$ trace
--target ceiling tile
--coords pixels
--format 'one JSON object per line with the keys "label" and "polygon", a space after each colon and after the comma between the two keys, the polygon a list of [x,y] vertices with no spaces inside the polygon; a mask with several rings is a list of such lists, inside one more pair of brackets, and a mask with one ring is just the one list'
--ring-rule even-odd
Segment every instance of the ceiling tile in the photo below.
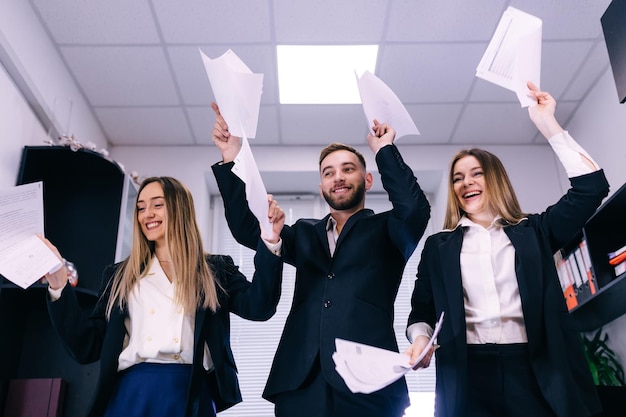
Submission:
{"label": "ceiling tile", "polygon": [[431,104],[429,105],[407,105],[406,107],[420,132],[420,136],[414,136],[410,137],[410,143],[421,144],[445,144],[449,143],[451,135],[455,127],[462,108],[462,104]]}
{"label": "ceiling tile", "polygon": [[585,59],[591,50],[593,43],[589,41],[567,42],[553,42],[545,41],[542,47],[542,57],[541,88],[549,91],[557,99],[563,96],[566,89],[572,82],[577,72],[583,64]]}
{"label": "ceiling tile", "polygon": [[448,42],[489,41],[505,8],[506,2],[502,0],[476,0],[460,2],[450,1],[434,1],[400,0],[395,2],[391,13],[388,32],[386,38],[390,42]]}
{"label": "ceiling tile", "polygon": [[385,17],[387,9],[392,3],[385,0],[368,0],[367,3],[330,0],[315,0],[304,2],[289,0],[273,0],[275,36],[277,44],[363,44],[376,43],[380,41],[385,29]]}
{"label": "ceiling tile", "polygon": [[541,1],[513,0],[510,5],[523,11],[541,18],[543,23],[542,30],[542,35],[544,40],[574,39],[594,39],[601,34],[600,18],[612,0],[587,0],[553,1]]}
{"label": "ceiling tile", "polygon": [[536,135],[536,128],[529,118],[527,109],[520,106],[519,102],[515,103],[480,103],[470,104],[465,107],[459,121],[457,129],[451,142],[465,146],[489,144],[530,144]]}
{"label": "ceiling tile", "polygon": [[561,99],[574,100],[580,100],[584,98],[597,79],[603,74],[610,65],[608,53],[604,39],[596,43],[578,71],[569,87]]}
{"label": "ceiling tile", "polygon": [[358,105],[281,105],[280,110],[281,132],[282,138],[281,143],[287,145],[325,145],[335,141],[351,145],[362,145],[367,143],[368,128],[362,106]]}
{"label": "ceiling tile", "polygon": [[96,108],[95,112],[98,119],[104,128],[105,132],[114,146],[150,146],[169,145],[178,146],[193,145],[194,141],[185,116],[181,108],[175,107],[165,108]]}
{"label": "ceiling tile", "polygon": [[269,7],[269,0],[239,0],[217,1],[195,0],[152,0],[157,17],[165,42],[176,44],[187,44],[212,43],[228,45],[235,45],[242,42],[269,42],[272,37],[272,28]]}
{"label": "ceiling tile", "polygon": [[110,0],[105,1],[91,0],[53,0],[32,0],[33,6],[56,42],[63,45],[74,44],[82,45],[91,44],[134,44],[159,43],[159,37],[148,2],[144,1]]}
{"label": "ceiling tile", "polygon": [[469,99],[470,102],[509,102],[507,103],[515,102],[519,103],[516,94],[512,91],[485,80],[481,78],[475,77],[471,92]]}
{"label": "ceiling tile", "polygon": [[88,101],[94,106],[123,105],[146,105],[150,106],[167,105],[178,105],[180,101],[177,94],[162,48],[158,47],[62,47],[62,53],[72,74],[81,86]]}
{"label": "ceiling tile", "polygon": [[405,104],[422,103],[459,102],[464,100],[467,95],[473,80],[476,67],[482,55],[485,46],[481,43],[471,44],[457,44],[451,43],[442,45],[426,44],[404,45],[390,45],[385,48],[382,61],[377,72],[382,81],[388,85]]}

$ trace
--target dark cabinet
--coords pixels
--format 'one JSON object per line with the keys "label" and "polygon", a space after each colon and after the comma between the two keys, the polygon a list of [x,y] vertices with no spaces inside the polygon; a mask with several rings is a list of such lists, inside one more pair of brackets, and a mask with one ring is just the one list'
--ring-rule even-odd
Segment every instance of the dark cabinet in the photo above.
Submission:
{"label": "dark cabinet", "polygon": [[[74,151],[66,147],[24,147],[17,184],[43,181],[45,235],[58,247],[62,255],[76,265],[79,280],[76,288],[83,308],[88,311],[93,307],[101,284],[102,272],[106,266],[127,256],[132,226],[132,211],[136,190],[130,179],[117,164],[98,153],[83,149]],[[0,288],[0,358],[1,383],[0,406],[4,403],[9,380],[28,378],[62,378],[65,382],[64,417],[82,417],[85,413],[96,382],[98,369],[97,363],[85,366],[77,364],[65,351],[49,320],[45,301],[47,290],[45,285],[35,284],[24,291],[3,278]]]}
{"label": "dark cabinet", "polygon": [[626,183],[606,200],[585,225],[581,235],[586,239],[594,277],[598,287],[596,293],[582,300],[571,312],[581,331],[590,331],[594,330],[626,313],[626,273],[615,274],[615,267],[609,264],[609,253],[613,252],[626,245],[626,223],[624,219],[626,215]]}

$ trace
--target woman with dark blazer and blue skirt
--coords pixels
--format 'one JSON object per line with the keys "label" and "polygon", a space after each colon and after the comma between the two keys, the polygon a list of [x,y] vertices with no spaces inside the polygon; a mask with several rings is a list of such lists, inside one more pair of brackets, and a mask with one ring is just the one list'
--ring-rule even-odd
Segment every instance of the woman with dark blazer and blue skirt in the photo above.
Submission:
{"label": "woman with dark blazer and blue skirt", "polygon": [[[592,159],[561,127],[554,117],[556,101],[529,82],[530,93],[537,99],[537,104],[529,108],[530,118],[546,138],[567,171],[572,186],[559,201],[540,214],[526,214],[522,212],[505,170],[497,156],[481,149],[464,150],[455,155],[450,166],[447,208],[443,231],[429,237],[423,250],[412,297],[412,309],[408,322],[407,335],[412,343],[407,352],[415,362],[426,345],[436,318],[445,311],[445,319],[439,334],[436,361],[435,416],[440,417],[585,417],[597,414],[601,408],[584,355],[579,334],[568,312],[554,263],[553,254],[571,239],[594,213],[608,193],[608,184],[604,174]],[[429,366],[432,349],[417,366]]]}
{"label": "woman with dark blazer and blue skirt", "polygon": [[[279,233],[284,223],[284,212],[274,203],[269,206],[268,215],[274,226],[271,238],[266,241],[260,239],[254,262],[256,271],[251,282],[239,271],[229,256],[211,255],[204,253],[191,194],[183,184],[171,177],[153,177],[145,180],[140,187],[136,204],[132,251],[127,259],[106,269],[103,275],[103,288],[93,312],[88,316],[83,313],[72,286],[67,284],[67,273],[64,266],[46,275],[49,285],[48,310],[53,324],[70,354],[80,363],[100,362],[100,372],[95,394],[88,415],[95,417],[209,417],[242,401],[230,344],[229,313],[234,313],[249,320],[268,320],[274,313],[281,293],[282,261],[270,248],[280,247]],[[44,239],[61,260],[61,255],[51,243]]]}

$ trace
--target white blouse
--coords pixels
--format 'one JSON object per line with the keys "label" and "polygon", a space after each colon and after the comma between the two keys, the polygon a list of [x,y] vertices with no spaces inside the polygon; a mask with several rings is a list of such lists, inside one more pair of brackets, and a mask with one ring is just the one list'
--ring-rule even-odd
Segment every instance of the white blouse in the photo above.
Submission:
{"label": "white blouse", "polygon": [[[183,307],[175,304],[174,299],[175,285],[169,281],[156,257],[153,257],[148,273],[141,279],[133,289],[128,302],[129,314],[125,321],[127,334],[124,341],[124,348],[118,359],[118,371],[128,368],[136,363],[145,362],[191,364],[193,360],[194,326],[195,311],[185,312]],[[213,365],[208,348],[205,343],[203,365],[206,370],[212,369]]]}

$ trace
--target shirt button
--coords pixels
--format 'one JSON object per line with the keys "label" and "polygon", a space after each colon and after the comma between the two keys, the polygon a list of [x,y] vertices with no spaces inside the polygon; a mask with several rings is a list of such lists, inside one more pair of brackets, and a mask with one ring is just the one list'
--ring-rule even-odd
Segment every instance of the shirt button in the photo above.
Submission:
{"label": "shirt button", "polygon": [[155,309],[150,309],[149,313],[152,315],[156,314],[155,313]]}
{"label": "shirt button", "polygon": [[328,300],[324,301],[324,304],[323,304],[325,308],[329,308],[332,304],[330,300]]}
{"label": "shirt button", "polygon": [[146,341],[151,342],[152,341],[152,337],[150,336],[149,335],[146,339]]}
{"label": "shirt button", "polygon": [[183,309],[182,308],[178,308],[177,312],[178,314],[182,314],[183,313]]}
{"label": "shirt button", "polygon": [[178,338],[174,338],[173,341],[174,343],[178,343],[179,341],[179,339]]}
{"label": "shirt button", "polygon": [[330,272],[329,274],[328,272],[327,278],[329,279],[333,279],[335,275],[334,273]]}
{"label": "shirt button", "polygon": [[178,360],[180,359],[180,355],[178,354],[174,354],[173,357],[173,359]]}

